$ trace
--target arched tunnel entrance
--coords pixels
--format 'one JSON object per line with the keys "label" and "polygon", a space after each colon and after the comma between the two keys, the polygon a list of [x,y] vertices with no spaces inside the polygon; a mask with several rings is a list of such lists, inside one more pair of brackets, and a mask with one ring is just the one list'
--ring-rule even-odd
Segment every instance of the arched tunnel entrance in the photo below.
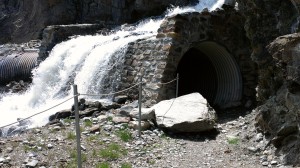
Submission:
{"label": "arched tunnel entrance", "polygon": [[217,107],[224,108],[235,106],[241,101],[242,97],[242,79],[240,70],[234,58],[226,49],[226,48],[214,42],[208,41],[210,42],[202,42],[196,45],[191,48],[184,54],[177,67],[177,73],[179,73],[179,85],[178,92],[179,96],[181,95],[188,94],[194,92],[198,92],[204,96],[208,101],[212,105]]}

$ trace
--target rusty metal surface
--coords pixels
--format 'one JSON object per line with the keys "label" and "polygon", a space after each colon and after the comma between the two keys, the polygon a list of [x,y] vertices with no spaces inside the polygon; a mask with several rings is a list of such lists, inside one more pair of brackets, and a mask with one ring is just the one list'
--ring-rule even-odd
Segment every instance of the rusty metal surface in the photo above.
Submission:
{"label": "rusty metal surface", "polygon": [[38,53],[36,52],[23,52],[21,53],[14,53],[0,58],[0,83],[3,83],[15,80],[27,80],[30,78],[32,69],[37,66],[37,61]]}

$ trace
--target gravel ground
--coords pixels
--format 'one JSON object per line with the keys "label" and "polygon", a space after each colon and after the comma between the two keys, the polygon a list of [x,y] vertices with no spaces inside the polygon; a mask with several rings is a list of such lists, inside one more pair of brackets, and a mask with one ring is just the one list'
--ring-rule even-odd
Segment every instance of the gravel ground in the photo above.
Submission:
{"label": "gravel ground", "polygon": [[[244,168],[273,167],[290,167],[281,165],[280,158],[274,154],[275,149],[271,146],[267,146],[267,142],[261,133],[256,132],[253,122],[255,112],[249,112],[242,113],[236,110],[219,113],[219,122],[215,130],[211,132],[192,134],[176,134],[166,133],[154,127],[141,133],[141,137],[138,136],[138,131],[131,129],[125,124],[114,124],[109,116],[103,119],[96,116],[83,118],[80,123],[82,132],[81,137],[82,167],[115,168],[128,168],[132,167],[141,168],[146,167],[169,168],[176,167],[181,168],[186,167],[193,168],[246,167]],[[35,128],[13,136],[0,138],[0,167],[76,167],[76,139],[74,125],[74,119],[63,119],[40,128]]]}

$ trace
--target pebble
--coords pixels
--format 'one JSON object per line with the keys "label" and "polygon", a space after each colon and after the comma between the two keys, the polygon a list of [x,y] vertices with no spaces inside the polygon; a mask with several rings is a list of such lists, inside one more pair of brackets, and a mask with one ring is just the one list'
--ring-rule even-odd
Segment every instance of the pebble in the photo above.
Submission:
{"label": "pebble", "polygon": [[52,149],[53,147],[53,145],[51,144],[47,144],[48,149]]}
{"label": "pebble", "polygon": [[25,165],[28,167],[34,167],[38,164],[38,160],[33,160],[29,162]]}
{"label": "pebble", "polygon": [[279,163],[277,161],[273,160],[272,162],[271,160],[271,165],[277,165]]}
{"label": "pebble", "polygon": [[263,166],[268,166],[269,164],[269,162],[265,162],[267,161],[263,162],[262,163]]}

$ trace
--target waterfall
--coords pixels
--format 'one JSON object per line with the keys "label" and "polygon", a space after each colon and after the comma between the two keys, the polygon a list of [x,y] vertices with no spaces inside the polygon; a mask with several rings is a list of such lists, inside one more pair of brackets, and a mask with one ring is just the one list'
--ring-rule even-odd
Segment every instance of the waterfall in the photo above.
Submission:
{"label": "waterfall", "polygon": [[[115,73],[114,81],[110,81],[109,86],[110,90],[104,90],[101,86],[108,81],[106,77],[107,71],[113,68],[120,70],[128,43],[133,42],[139,39],[148,38],[155,38],[158,28],[164,19],[149,19],[141,22],[138,25],[121,29],[109,35],[82,36],[74,37],[69,40],[56,45],[52,50],[48,58],[43,61],[37,68],[33,70],[33,80],[31,86],[25,93],[19,94],[11,94],[3,95],[0,105],[0,127],[17,121],[17,118],[25,118],[32,115],[54,106],[71,97],[73,92],[70,86],[73,84],[77,84],[79,93],[98,94],[111,91],[117,87],[119,80],[118,73]],[[168,10],[165,16],[168,16],[180,13],[189,12],[201,11],[205,8],[213,10],[221,6],[225,0],[201,0],[196,6],[183,8],[175,7]],[[63,109],[69,109],[73,103],[69,101],[59,106],[31,118],[29,127],[44,126],[48,121],[48,117],[52,114]],[[9,128],[6,127],[3,132]]]}

